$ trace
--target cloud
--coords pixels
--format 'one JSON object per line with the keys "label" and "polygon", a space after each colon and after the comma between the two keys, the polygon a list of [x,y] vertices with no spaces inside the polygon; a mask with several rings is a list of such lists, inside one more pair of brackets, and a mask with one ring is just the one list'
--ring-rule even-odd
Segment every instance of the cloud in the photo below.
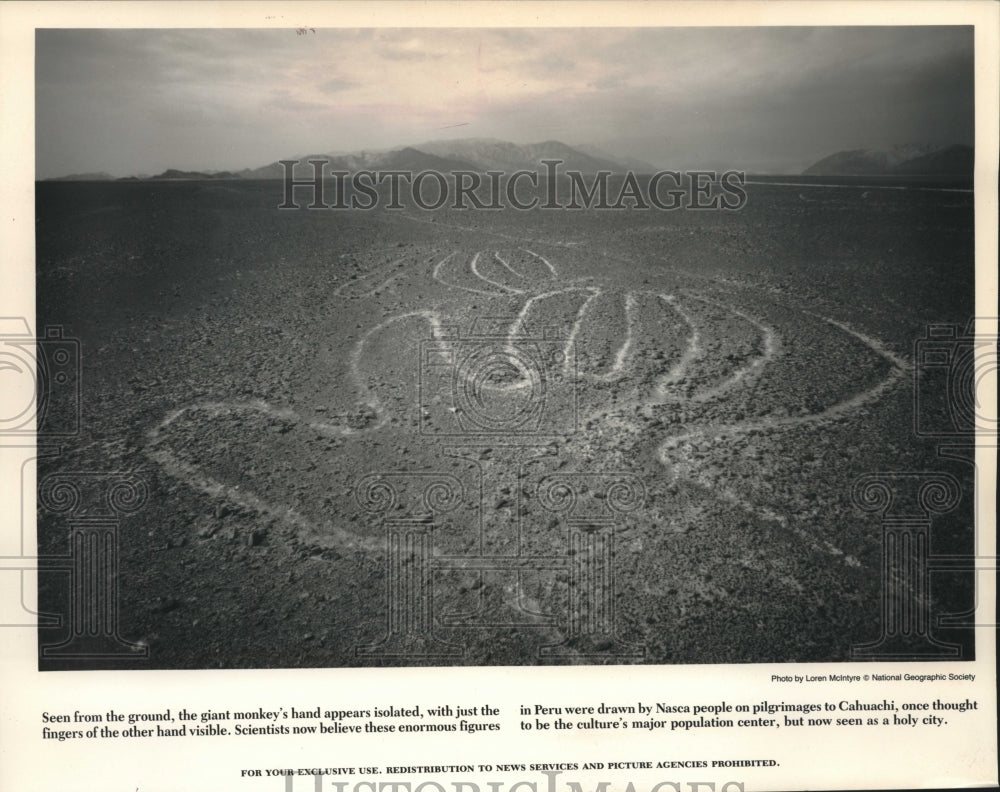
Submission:
{"label": "cloud", "polygon": [[417,61],[435,60],[445,57],[446,53],[441,41],[434,40],[440,38],[432,33],[429,38],[425,36],[415,36],[407,31],[379,31],[374,40],[377,45],[373,49],[372,55],[389,60],[410,62]]}
{"label": "cloud", "polygon": [[329,111],[329,106],[314,102],[300,100],[286,94],[274,95],[262,103],[263,108],[292,113],[310,115]]}
{"label": "cloud", "polygon": [[236,168],[264,163],[300,151],[389,147],[429,139],[457,120],[468,123],[461,133],[529,142],[551,138],[603,144],[614,152],[659,162],[718,157],[791,163],[846,147],[953,137],[957,142],[972,142],[972,28],[903,26],[895,28],[803,28],[321,29],[303,37],[290,30],[42,30],[36,34],[36,118],[39,176],[104,169],[117,175],[154,170],[136,159],[170,157],[169,166],[188,168]]}
{"label": "cloud", "polygon": [[621,74],[610,74],[587,83],[588,86],[600,90],[610,90],[620,88],[626,84],[626,76]]}
{"label": "cloud", "polygon": [[395,50],[387,49],[377,53],[383,58],[395,61],[423,61],[431,59],[437,59],[443,56],[426,52],[403,50]]}
{"label": "cloud", "polygon": [[331,78],[317,85],[316,88],[323,93],[330,94],[339,93],[358,86],[357,82],[353,80],[345,78]]}
{"label": "cloud", "polygon": [[542,56],[533,59],[528,63],[528,68],[533,71],[540,71],[547,75],[560,74],[574,71],[576,67],[576,63],[566,54],[555,52],[549,52]]}

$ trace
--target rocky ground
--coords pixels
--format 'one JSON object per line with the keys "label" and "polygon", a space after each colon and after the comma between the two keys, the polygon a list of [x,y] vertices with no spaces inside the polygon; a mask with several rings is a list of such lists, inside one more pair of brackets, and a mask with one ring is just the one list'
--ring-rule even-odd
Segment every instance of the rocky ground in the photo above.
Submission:
{"label": "rocky ground", "polygon": [[[39,461],[39,478],[55,471],[132,470],[147,480],[149,501],[119,529],[119,634],[149,649],[149,659],[99,660],[93,665],[177,668],[443,664],[794,662],[849,659],[851,646],[879,637],[882,545],[878,521],[850,501],[853,481],[873,471],[946,471],[971,492],[971,468],[936,456],[934,442],[914,436],[913,345],[928,322],[966,323],[972,307],[972,201],[964,193],[756,186],[742,212],[278,212],[280,183],[40,184],[38,207],[38,325],[60,324],[83,344],[82,432],[55,458]],[[933,525],[933,553],[971,552],[969,496]],[[935,614],[970,606],[970,576],[941,572],[932,579]],[[41,510],[38,536],[44,552],[67,550],[66,519]],[[47,611],[67,611],[65,576],[43,573],[40,594]],[[569,487],[577,499],[567,511],[548,499],[553,481]],[[935,634],[972,652],[965,630],[939,628]],[[41,629],[40,643],[57,642],[66,630]],[[410,520],[397,547],[390,522]],[[74,667],[70,660],[45,660],[42,667]]]}

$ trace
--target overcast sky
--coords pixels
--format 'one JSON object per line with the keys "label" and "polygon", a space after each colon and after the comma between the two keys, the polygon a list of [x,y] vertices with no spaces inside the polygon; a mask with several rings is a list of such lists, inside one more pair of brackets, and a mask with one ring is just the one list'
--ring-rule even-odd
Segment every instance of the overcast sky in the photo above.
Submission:
{"label": "overcast sky", "polygon": [[637,156],[658,166],[681,168],[737,168],[753,172],[795,172],[838,150],[910,143],[973,143],[973,28],[895,28],[402,29],[318,30],[301,35],[289,30],[41,30],[36,37],[36,178],[105,170],[115,176],[158,173],[166,169],[236,169],[263,165],[282,157],[388,148],[451,137],[493,137],[520,143],[548,140],[597,145],[615,154]]}

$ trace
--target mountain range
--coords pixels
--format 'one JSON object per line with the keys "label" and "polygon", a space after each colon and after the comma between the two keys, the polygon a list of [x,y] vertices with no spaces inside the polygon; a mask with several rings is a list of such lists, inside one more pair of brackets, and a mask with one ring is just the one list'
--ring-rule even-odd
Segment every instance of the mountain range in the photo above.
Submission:
{"label": "mountain range", "polygon": [[[557,140],[522,145],[491,138],[468,138],[453,140],[437,140],[389,150],[313,154],[288,158],[301,163],[295,171],[298,179],[310,176],[308,160],[322,160],[327,163],[324,170],[354,173],[361,170],[417,172],[431,170],[447,173],[455,171],[502,171],[509,174],[519,170],[539,171],[543,160],[561,160],[561,171],[575,170],[587,174],[601,172],[650,174],[658,170],[654,165],[636,158],[616,156],[593,146],[584,145],[572,147]],[[803,175],[899,175],[972,176],[974,152],[968,145],[920,145],[899,145],[886,149],[860,149],[840,151],[820,160],[803,171]],[[125,180],[283,179],[286,171],[280,160],[259,167],[233,171],[185,171],[171,168],[155,176],[128,176]],[[104,172],[62,176],[48,181],[96,181],[113,180]]]}
{"label": "mountain range", "polygon": [[73,174],[45,179],[45,181],[107,181],[115,179],[111,175],[102,171],[100,172]]}
{"label": "mountain range", "polygon": [[[500,170],[509,173],[518,170],[538,171],[544,159],[562,160],[561,170],[576,170],[589,174],[604,170],[619,174],[631,170],[638,173],[653,173],[656,169],[653,165],[635,158],[618,157],[591,146],[572,147],[557,140],[531,144],[518,144],[490,138],[466,138],[468,139],[429,141],[418,145],[386,150],[311,154],[286,158],[302,163],[296,171],[296,177],[305,178],[309,172],[308,160],[322,160],[328,163],[324,170],[355,172],[362,170],[401,170],[415,173],[425,170],[434,170],[446,173],[461,170],[483,173],[490,170]],[[185,171],[171,168],[155,176],[129,176],[119,180],[153,179],[160,180],[231,179],[283,179],[286,170],[279,160],[262,166],[234,171]],[[67,175],[46,181],[100,181],[114,178],[105,173]]]}
{"label": "mountain range", "polygon": [[803,175],[899,175],[972,176],[974,164],[974,149],[969,146],[956,144],[948,146],[918,145],[902,145],[884,149],[859,149],[842,151],[824,158],[803,171]]}
{"label": "mountain range", "polygon": [[[593,173],[604,170],[619,174],[635,167],[637,162],[643,166],[639,169],[650,174],[656,170],[652,165],[634,160],[624,160],[605,154],[590,153],[557,141],[548,141],[532,144],[518,144],[490,138],[466,138],[468,139],[429,141],[412,146],[384,151],[343,154],[322,154],[293,158],[303,163],[311,159],[329,160],[329,170],[355,172],[361,170],[402,170],[412,172],[436,170],[444,173],[463,170],[484,173],[491,170],[509,173],[519,170],[538,171],[541,161],[549,159],[562,161],[561,169]],[[283,178],[285,171],[279,161],[258,168],[239,171],[239,177],[252,179]]]}

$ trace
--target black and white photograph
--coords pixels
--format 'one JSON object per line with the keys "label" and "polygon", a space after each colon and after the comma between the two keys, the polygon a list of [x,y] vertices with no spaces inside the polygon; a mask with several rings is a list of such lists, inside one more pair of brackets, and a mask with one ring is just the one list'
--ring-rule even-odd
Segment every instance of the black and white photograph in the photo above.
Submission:
{"label": "black and white photograph", "polygon": [[989,2],[465,2],[13,2],[0,6],[0,521],[0,789],[144,792],[739,792],[982,787],[996,784],[997,195],[1000,148],[1000,8]]}
{"label": "black and white photograph", "polygon": [[[996,350],[975,309],[973,26],[572,28],[547,28],[37,29],[35,39],[36,320],[39,371],[38,550],[40,670],[778,663],[974,659],[975,430],[990,427],[976,394],[983,361]],[[15,352],[24,328],[4,328]]]}

